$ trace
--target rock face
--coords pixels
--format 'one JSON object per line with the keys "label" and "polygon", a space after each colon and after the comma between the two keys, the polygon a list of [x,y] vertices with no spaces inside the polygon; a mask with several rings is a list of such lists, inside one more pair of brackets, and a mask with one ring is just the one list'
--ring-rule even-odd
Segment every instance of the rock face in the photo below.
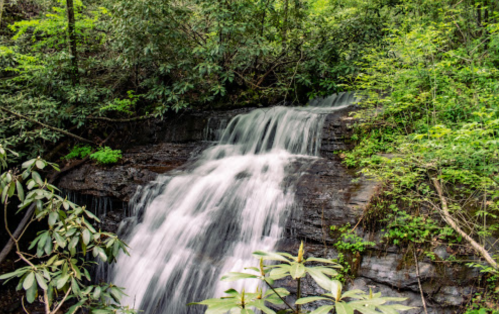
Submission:
{"label": "rock face", "polygon": [[[117,165],[106,167],[86,164],[72,171],[61,178],[57,186],[76,193],[82,202],[89,205],[109,202],[111,210],[102,222],[108,230],[116,231],[118,224],[126,215],[126,202],[130,201],[137,188],[155,180],[159,174],[174,171],[181,171],[198,154],[220,137],[220,132],[233,116],[251,109],[240,109],[215,113],[192,113],[160,121],[149,121],[121,127],[119,139],[115,139],[113,146],[123,148],[123,160]],[[296,182],[296,196],[299,207],[288,220],[286,237],[280,244],[280,250],[296,253],[300,240],[306,241],[306,251],[309,256],[335,258],[339,256],[334,246],[336,240],[330,233],[330,226],[356,225],[375,191],[376,183],[358,176],[344,167],[335,152],[352,148],[354,144],[350,139],[353,131],[353,120],[348,114],[356,108],[350,107],[329,115],[325,121],[322,137],[321,156],[311,165],[305,166],[299,162],[293,165],[291,182]],[[381,292],[385,296],[408,297],[405,303],[416,308],[404,313],[413,314],[424,313],[413,253],[400,251],[395,247],[378,247],[363,254],[353,266],[356,277],[348,282],[349,287],[368,291],[370,285],[375,292]],[[478,277],[478,273],[450,264],[433,262],[419,254],[418,271],[429,314],[456,313],[459,306],[468,301],[473,293],[473,285]],[[305,296],[324,292],[311,281],[304,289]],[[367,238],[380,238],[381,234],[365,234],[359,226],[358,234]],[[296,290],[295,283],[283,281],[290,291]],[[436,250],[437,255],[446,255],[444,249]]]}

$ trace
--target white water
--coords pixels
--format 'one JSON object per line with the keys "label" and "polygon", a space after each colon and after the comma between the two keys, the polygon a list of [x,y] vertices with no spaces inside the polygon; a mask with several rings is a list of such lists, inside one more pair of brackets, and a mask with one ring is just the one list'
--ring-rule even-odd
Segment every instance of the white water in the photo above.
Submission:
{"label": "white water", "polygon": [[[155,183],[138,191],[135,197],[137,215],[126,240],[130,246],[130,257],[121,255],[111,272],[111,279],[115,284],[126,288],[127,298],[122,302],[150,314],[171,314],[200,313],[199,307],[186,307],[187,303],[221,295],[230,286],[235,287],[237,283],[224,284],[218,281],[222,274],[231,271],[242,271],[243,267],[256,266],[256,260],[251,257],[252,252],[258,250],[272,250],[283,233],[286,219],[294,205],[294,192],[292,187],[285,183],[288,166],[298,158],[315,159],[320,148],[321,129],[326,115],[353,102],[352,94],[345,94],[340,97],[333,96],[313,103],[314,107],[299,108],[279,107],[255,110],[250,113],[237,116],[230,122],[217,145],[207,149],[189,170],[169,176],[160,177]],[[255,289],[255,283],[246,283],[246,290]]]}

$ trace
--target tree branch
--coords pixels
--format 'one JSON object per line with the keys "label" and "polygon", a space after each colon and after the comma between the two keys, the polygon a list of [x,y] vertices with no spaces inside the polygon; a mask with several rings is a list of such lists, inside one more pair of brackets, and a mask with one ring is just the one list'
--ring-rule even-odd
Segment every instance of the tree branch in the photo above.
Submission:
{"label": "tree branch", "polygon": [[84,138],[69,132],[62,129],[51,126],[38,121],[25,116],[7,109],[4,107],[0,106],[0,110],[2,110],[8,113],[17,117],[28,121],[39,125],[41,126],[63,134],[74,138],[80,140],[80,141],[89,143],[94,144],[93,142]]}
{"label": "tree branch", "polygon": [[458,226],[458,225],[451,216],[448,209],[448,205],[446,200],[443,194],[440,182],[436,178],[432,178],[433,183],[438,194],[443,207],[439,211],[443,219],[476,250],[491,266],[497,269],[499,265],[497,263],[490,255],[486,249],[478,243]]}
{"label": "tree branch", "polygon": [[150,119],[155,117],[155,115],[151,114],[149,115],[144,116],[129,118],[119,119],[115,119],[104,117],[85,117],[85,119],[90,120],[99,120],[116,123],[131,122],[135,121],[144,120]]}

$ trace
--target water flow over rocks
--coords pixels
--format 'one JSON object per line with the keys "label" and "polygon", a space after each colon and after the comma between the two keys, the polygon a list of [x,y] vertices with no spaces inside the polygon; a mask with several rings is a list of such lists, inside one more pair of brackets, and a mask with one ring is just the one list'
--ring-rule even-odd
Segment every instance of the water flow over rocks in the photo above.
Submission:
{"label": "water flow over rocks", "polygon": [[[143,310],[145,314],[161,313],[170,314],[197,313],[200,309],[188,308],[186,303],[220,295],[228,287],[218,281],[222,273],[233,270],[238,271],[254,262],[250,253],[256,250],[272,250],[283,233],[285,221],[295,205],[293,182],[285,180],[292,162],[298,159],[315,160],[319,150],[322,126],[326,115],[351,103],[354,98],[345,94],[315,102],[314,107],[300,108],[278,107],[257,110],[236,117],[229,123],[218,144],[204,151],[199,159],[189,169],[175,175],[159,177],[156,182],[138,192],[135,208],[136,215],[127,235],[131,256],[121,256],[110,274],[114,283],[125,288],[128,296],[124,303]],[[321,106],[326,102],[332,103],[325,106]]]}

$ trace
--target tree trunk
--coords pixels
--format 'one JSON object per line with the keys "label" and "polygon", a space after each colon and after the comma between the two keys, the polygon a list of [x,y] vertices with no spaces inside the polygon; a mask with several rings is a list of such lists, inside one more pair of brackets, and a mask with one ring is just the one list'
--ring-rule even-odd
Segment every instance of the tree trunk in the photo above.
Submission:
{"label": "tree trunk", "polygon": [[0,0],[0,26],[1,28],[2,18],[3,12],[5,1],[6,0]]}
{"label": "tree trunk", "polygon": [[284,15],[283,26],[283,30],[282,38],[283,44],[285,43],[287,34],[288,15],[288,4],[289,0],[285,0]]}
{"label": "tree trunk", "polygon": [[77,43],[75,25],[75,20],[73,0],[66,0],[67,9],[68,25],[68,33],[70,50],[71,58],[71,78],[73,86],[79,85],[78,59],[77,50]]}

